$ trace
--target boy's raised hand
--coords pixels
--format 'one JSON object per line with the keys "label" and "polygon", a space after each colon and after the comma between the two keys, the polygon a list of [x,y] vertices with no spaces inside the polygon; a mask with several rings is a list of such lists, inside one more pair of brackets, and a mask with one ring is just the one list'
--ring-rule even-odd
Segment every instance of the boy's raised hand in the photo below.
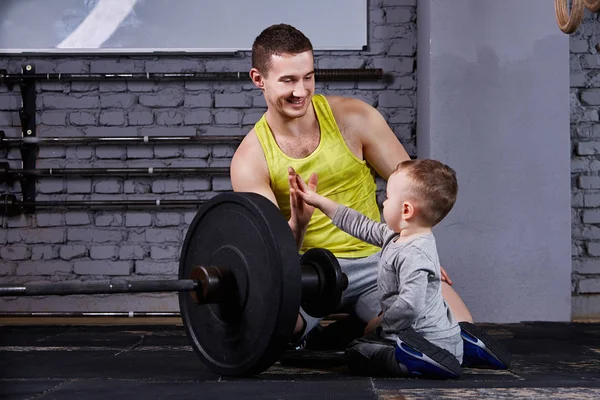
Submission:
{"label": "boy's raised hand", "polygon": [[296,186],[289,189],[292,190],[307,204],[317,208],[330,218],[334,218],[333,217],[339,204],[328,198],[320,195],[316,191],[316,186],[312,186],[310,183],[314,175],[316,181],[316,174],[313,173],[309,180],[308,186],[299,175],[296,175]]}
{"label": "boy's raised hand", "polygon": [[[315,190],[314,186],[306,184],[300,175],[296,175],[296,186],[291,188],[290,190],[297,190],[297,195],[301,197],[303,201],[310,205],[314,207],[319,207],[319,201],[322,196],[318,195]],[[313,175],[317,180],[315,172],[313,173],[309,179],[309,183],[313,179]]]}

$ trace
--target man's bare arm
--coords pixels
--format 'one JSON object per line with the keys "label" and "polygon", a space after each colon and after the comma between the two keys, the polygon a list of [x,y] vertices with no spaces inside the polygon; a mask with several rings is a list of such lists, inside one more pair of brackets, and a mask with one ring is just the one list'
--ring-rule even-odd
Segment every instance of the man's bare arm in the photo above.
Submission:
{"label": "man's bare arm", "polygon": [[378,110],[365,103],[363,114],[365,119],[365,128],[360,131],[361,142],[363,146],[364,159],[375,169],[380,176],[387,180],[398,164],[403,161],[408,160],[409,156],[401,143]]}

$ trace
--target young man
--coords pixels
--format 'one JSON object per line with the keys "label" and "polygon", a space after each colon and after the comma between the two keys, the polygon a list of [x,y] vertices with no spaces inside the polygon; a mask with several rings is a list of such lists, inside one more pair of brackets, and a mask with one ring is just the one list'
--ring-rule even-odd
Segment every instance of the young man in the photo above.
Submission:
{"label": "young man", "polygon": [[[233,157],[230,172],[233,191],[258,193],[266,197],[279,207],[288,221],[301,252],[313,247],[327,248],[335,254],[349,280],[349,285],[343,296],[342,309],[353,314],[366,323],[380,312],[376,283],[379,249],[354,238],[330,224],[326,216],[305,203],[298,195],[290,195],[289,184],[294,181],[296,173],[307,178],[314,170],[320,177],[319,192],[324,191],[335,201],[345,204],[378,222],[379,212],[376,201],[376,187],[373,171],[387,180],[397,164],[409,158],[405,150],[378,111],[360,100],[335,96],[315,95],[313,47],[308,38],[292,26],[282,24],[269,27],[258,36],[253,44],[251,78],[255,85],[263,92],[267,105],[267,111],[243,140]],[[444,297],[458,320],[473,322],[470,313],[460,298],[448,283],[443,284]],[[319,319],[312,318],[301,310],[295,331],[298,340],[319,324]],[[308,180],[308,186],[314,190],[318,179],[313,174]],[[444,274],[442,269],[443,280],[450,281]]]}
{"label": "young man", "polygon": [[349,366],[360,374],[442,378],[458,378],[463,357],[463,343],[460,327],[442,297],[441,288],[441,269],[432,228],[440,222],[453,207],[457,196],[458,186],[455,171],[437,160],[403,160],[387,181],[387,198],[383,204],[384,223],[377,222],[306,187],[301,177],[297,179],[297,186],[292,187],[306,203],[316,207],[331,219],[334,225],[356,238],[382,248],[378,274],[378,285],[381,298],[381,314],[370,321],[365,331],[367,337],[352,342],[346,353]]}

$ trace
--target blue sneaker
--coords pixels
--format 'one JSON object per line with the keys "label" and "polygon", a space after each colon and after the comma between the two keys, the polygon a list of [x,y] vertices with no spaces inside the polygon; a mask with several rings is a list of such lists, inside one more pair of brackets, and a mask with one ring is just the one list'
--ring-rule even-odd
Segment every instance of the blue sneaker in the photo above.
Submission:
{"label": "blue sneaker", "polygon": [[460,365],[456,357],[448,351],[433,344],[412,330],[408,330],[399,333],[395,348],[395,358],[397,362],[407,369],[408,374],[412,377],[420,377],[436,379],[456,379],[460,377],[461,371]]}
{"label": "blue sneaker", "polygon": [[502,343],[488,335],[481,329],[471,323],[465,322],[460,322],[461,331],[461,335],[463,339],[464,348],[463,359],[463,366],[474,368],[480,367],[498,369],[506,369],[510,368],[511,362],[511,354]]}

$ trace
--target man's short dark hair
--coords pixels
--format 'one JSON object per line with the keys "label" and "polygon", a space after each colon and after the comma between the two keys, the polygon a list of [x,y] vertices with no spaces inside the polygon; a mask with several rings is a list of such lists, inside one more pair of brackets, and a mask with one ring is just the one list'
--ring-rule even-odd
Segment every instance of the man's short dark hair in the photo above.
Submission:
{"label": "man's short dark hair", "polygon": [[284,24],[277,24],[269,27],[262,31],[253,43],[252,52],[252,67],[257,69],[260,73],[266,76],[271,66],[271,59],[272,55],[290,54],[294,55],[313,50],[311,42],[302,32],[290,25]]}

